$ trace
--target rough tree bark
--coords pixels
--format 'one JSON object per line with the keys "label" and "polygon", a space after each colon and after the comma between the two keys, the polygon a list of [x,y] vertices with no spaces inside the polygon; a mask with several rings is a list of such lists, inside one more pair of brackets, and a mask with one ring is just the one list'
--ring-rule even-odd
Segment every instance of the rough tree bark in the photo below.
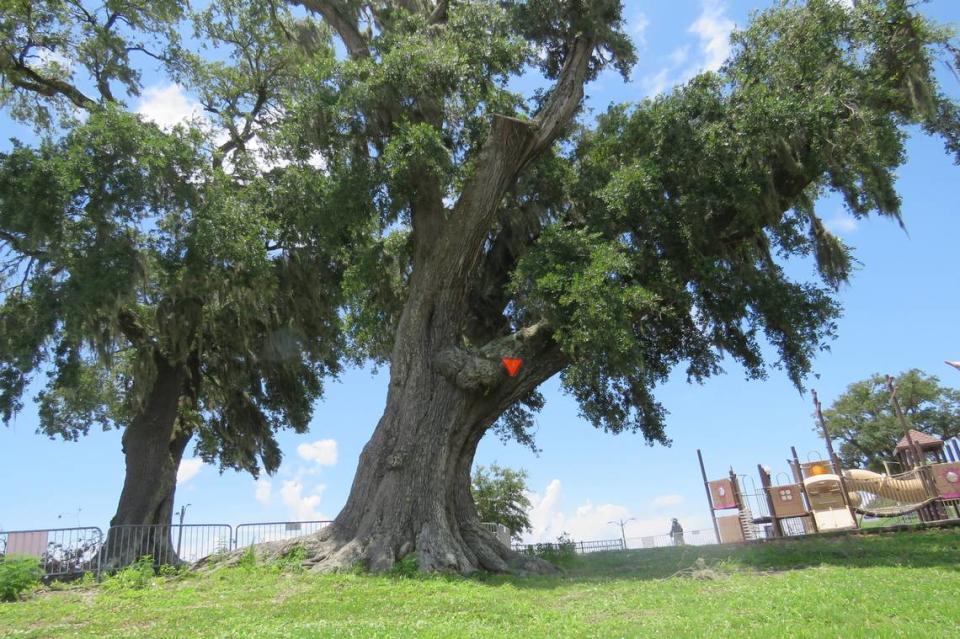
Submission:
{"label": "rough tree bark", "polygon": [[122,442],[126,470],[121,496],[101,556],[102,565],[108,569],[115,569],[130,564],[146,554],[163,563],[175,563],[179,561],[172,544],[170,529],[176,485],[176,475],[185,449],[193,431],[178,429],[179,407],[187,375],[183,367],[170,364],[163,356],[155,355],[156,379],[140,411],[124,432]]}

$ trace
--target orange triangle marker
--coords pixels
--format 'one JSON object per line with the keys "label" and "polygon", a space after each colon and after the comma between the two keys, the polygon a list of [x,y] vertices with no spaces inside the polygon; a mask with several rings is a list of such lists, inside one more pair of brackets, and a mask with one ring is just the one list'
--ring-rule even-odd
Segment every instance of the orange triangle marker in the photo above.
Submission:
{"label": "orange triangle marker", "polygon": [[522,358],[515,358],[503,357],[501,360],[503,365],[506,369],[509,376],[511,377],[515,377],[523,363]]}

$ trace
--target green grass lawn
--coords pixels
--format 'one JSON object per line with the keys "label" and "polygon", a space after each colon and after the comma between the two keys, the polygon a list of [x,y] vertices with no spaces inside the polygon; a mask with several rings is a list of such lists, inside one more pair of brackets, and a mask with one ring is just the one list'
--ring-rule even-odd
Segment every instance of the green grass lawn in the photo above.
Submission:
{"label": "green grass lawn", "polygon": [[811,539],[740,547],[687,547],[604,553],[578,558],[560,575],[528,578],[496,576],[407,578],[348,574],[318,575],[265,566],[222,569],[211,574],[151,579],[142,589],[108,585],[36,593],[26,601],[0,605],[0,636],[7,637],[523,637],[818,637],[952,637],[960,631],[960,529],[851,537]]}

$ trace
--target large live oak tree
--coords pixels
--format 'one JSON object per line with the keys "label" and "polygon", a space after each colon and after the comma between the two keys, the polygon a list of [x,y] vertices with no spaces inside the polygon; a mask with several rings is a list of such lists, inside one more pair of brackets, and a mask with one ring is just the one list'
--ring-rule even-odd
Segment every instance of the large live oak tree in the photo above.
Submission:
{"label": "large live oak tree", "polygon": [[[826,189],[841,192],[852,215],[900,216],[893,172],[904,162],[905,127],[914,124],[945,139],[949,153],[960,154],[960,122],[956,105],[941,93],[932,73],[936,59],[955,57],[948,32],[931,24],[904,0],[863,0],[852,9],[832,0],[786,3],[754,17],[747,30],[734,34],[734,56],[719,72],[702,74],[666,96],[611,108],[592,126],[578,120],[586,85],[610,65],[627,75],[634,59],[617,0],[541,0],[496,2],[300,0],[290,18],[278,1],[269,5],[274,36],[295,52],[295,72],[277,86],[276,116],[256,123],[265,147],[298,161],[316,155],[325,168],[316,176],[342,188],[335,205],[367,221],[367,235],[350,245],[341,316],[350,342],[343,356],[390,365],[387,408],[363,452],[347,503],[332,525],[307,541],[310,565],[329,570],[361,562],[378,571],[414,551],[425,570],[535,569],[539,566],[510,552],[481,527],[470,491],[470,472],[478,442],[492,427],[528,443],[531,412],[543,405],[538,386],[557,373],[590,422],[610,432],[638,431],[651,441],[665,442],[664,413],[652,391],[678,365],[694,380],[718,373],[724,355],[740,363],[754,378],[766,375],[761,343],[775,347],[776,361],[799,387],[815,353],[830,339],[839,310],[832,293],[849,275],[852,256],[816,215],[815,201]],[[176,50],[167,66],[190,80],[200,95],[222,93],[222,74],[196,72],[199,60]],[[547,88],[526,100],[509,89],[510,78],[539,72]],[[783,269],[788,258],[812,258],[818,278],[792,282]],[[518,375],[509,377],[498,361],[508,355],[525,359]],[[33,76],[6,72],[21,92],[37,91]],[[57,85],[41,84],[39,94],[72,98]]]}
{"label": "large live oak tree", "polygon": [[[246,148],[258,126],[275,114],[279,86],[288,79],[295,52],[265,36],[279,26],[266,10],[229,4],[194,16],[198,32],[234,55],[235,61],[206,63],[177,48],[178,3],[113,2],[98,8],[70,2],[12,3],[0,22],[4,98],[13,115],[36,125],[44,135],[36,149],[16,143],[0,159],[0,417],[8,423],[22,406],[22,396],[36,373],[46,372],[46,386],[37,396],[41,432],[74,441],[94,427],[121,428],[126,474],[104,551],[109,566],[123,565],[143,555],[174,558],[169,532],[178,466],[192,437],[203,460],[254,474],[276,471],[282,457],[273,433],[284,428],[305,432],[325,376],[337,373],[344,341],[337,309],[342,305],[341,280],[347,265],[345,247],[353,244],[365,220],[336,204],[339,190],[350,189],[350,169],[340,169],[333,154],[325,171],[293,157],[264,172]],[[127,56],[138,50],[162,59],[179,78],[204,81],[203,104],[215,121],[165,131],[125,110],[119,90],[135,96],[140,84]],[[155,36],[157,49],[149,50],[140,36]],[[82,93],[83,69],[94,98]],[[65,132],[58,139],[50,127],[59,123]],[[216,123],[224,132],[211,137]]]}

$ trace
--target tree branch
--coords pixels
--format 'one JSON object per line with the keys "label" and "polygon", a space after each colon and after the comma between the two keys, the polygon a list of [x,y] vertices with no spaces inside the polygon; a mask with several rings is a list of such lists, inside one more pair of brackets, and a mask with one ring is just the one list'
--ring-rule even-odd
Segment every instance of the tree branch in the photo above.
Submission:
{"label": "tree branch", "polygon": [[[257,90],[255,103],[248,113],[244,114],[244,123],[242,131],[238,131],[233,123],[228,120],[226,122],[230,136],[228,140],[215,149],[213,164],[217,168],[221,168],[225,156],[234,150],[241,148],[257,134],[253,129],[253,124],[267,103],[268,97],[266,86],[260,86]],[[206,106],[205,110],[221,116],[221,111],[211,106]]]}
{"label": "tree branch", "polygon": [[11,66],[7,67],[8,72],[7,77],[13,85],[19,88],[49,97],[62,96],[79,108],[90,111],[97,107],[97,102],[83,93],[71,84],[58,79],[44,77],[18,59],[14,59]]}
{"label": "tree branch", "polygon": [[447,21],[449,5],[449,0],[439,0],[428,18],[428,23],[432,25],[443,23]]}
{"label": "tree branch", "polygon": [[302,6],[309,11],[319,14],[337,33],[343,42],[351,58],[356,59],[366,58],[370,56],[370,52],[366,40],[359,30],[359,26],[356,19],[346,15],[341,4],[332,0],[291,0],[292,4]]}
{"label": "tree branch", "polygon": [[559,77],[543,109],[533,120],[527,121],[502,115],[495,115],[491,130],[479,153],[476,172],[464,188],[454,209],[453,224],[447,224],[445,241],[440,243],[451,251],[442,262],[451,275],[465,282],[478,260],[488,232],[494,220],[503,196],[514,183],[525,166],[552,144],[569,124],[581,104],[590,59],[595,46],[595,41],[577,36],[573,41]]}
{"label": "tree branch", "polygon": [[117,319],[121,330],[126,338],[133,344],[139,346],[148,341],[149,336],[144,328],[140,325],[139,321],[134,313],[128,309],[121,309],[118,313]]}
{"label": "tree branch", "polygon": [[504,357],[520,357],[532,360],[551,343],[552,329],[544,319],[535,324],[519,330],[512,334],[492,341],[476,351],[455,347],[442,351],[435,356],[434,363],[445,377],[460,388],[467,391],[488,391],[503,384],[509,379],[518,380],[529,374],[530,366],[525,372],[523,368],[515,379],[507,377],[500,360]]}

